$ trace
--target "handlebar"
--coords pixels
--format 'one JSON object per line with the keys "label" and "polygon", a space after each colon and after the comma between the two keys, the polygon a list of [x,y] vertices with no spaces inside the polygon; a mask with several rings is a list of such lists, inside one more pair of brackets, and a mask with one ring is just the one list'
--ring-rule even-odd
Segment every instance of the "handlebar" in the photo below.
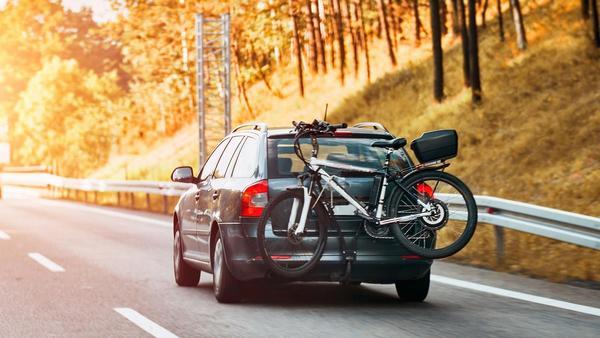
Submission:
{"label": "handlebar", "polygon": [[293,126],[294,124],[295,130],[299,133],[329,133],[334,132],[338,129],[347,128],[347,123],[331,124],[325,121],[315,119],[312,123],[308,123],[301,121],[300,122],[292,121]]}

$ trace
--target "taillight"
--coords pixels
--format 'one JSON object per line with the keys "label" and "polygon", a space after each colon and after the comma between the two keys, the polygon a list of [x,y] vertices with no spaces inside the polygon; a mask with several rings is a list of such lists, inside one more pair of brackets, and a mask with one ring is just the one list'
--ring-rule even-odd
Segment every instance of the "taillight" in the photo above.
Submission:
{"label": "taillight", "polygon": [[260,217],[264,209],[268,202],[268,185],[267,180],[263,180],[253,184],[249,186],[242,192],[241,201],[241,207],[240,216],[247,217]]}
{"label": "taillight", "polygon": [[419,193],[428,197],[429,198],[433,198],[433,189],[428,184],[424,183],[418,183],[416,186]]}

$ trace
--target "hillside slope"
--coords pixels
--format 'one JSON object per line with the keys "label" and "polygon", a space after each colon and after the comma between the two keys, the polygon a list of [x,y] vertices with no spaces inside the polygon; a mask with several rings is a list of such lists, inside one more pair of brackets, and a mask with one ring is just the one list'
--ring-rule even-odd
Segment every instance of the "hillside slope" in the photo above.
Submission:
{"label": "hillside slope", "polygon": [[600,216],[600,50],[593,47],[580,16],[578,1],[562,2],[553,1],[543,6],[530,9],[527,17],[530,48],[525,52],[518,52],[509,29],[508,43],[499,43],[495,22],[489,22],[482,35],[480,56],[484,96],[483,104],[475,107],[470,104],[470,92],[462,87],[460,45],[456,44],[445,52],[446,99],[443,104],[432,103],[430,91],[432,68],[428,59],[387,76],[346,99],[332,114],[332,119],[353,122],[370,120],[382,122],[397,134],[413,139],[426,130],[445,128],[458,129],[460,138],[460,154],[449,169],[465,179],[476,193],[494,195],[593,215]]}

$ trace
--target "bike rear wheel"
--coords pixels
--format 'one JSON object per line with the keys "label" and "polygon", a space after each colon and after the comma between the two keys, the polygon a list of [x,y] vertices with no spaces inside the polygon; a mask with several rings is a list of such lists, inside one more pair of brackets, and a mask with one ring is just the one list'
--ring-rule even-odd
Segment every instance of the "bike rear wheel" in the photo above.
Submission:
{"label": "bike rear wheel", "polygon": [[[304,201],[303,191],[300,189],[283,192],[268,204],[259,221],[257,232],[258,246],[264,261],[275,275],[287,278],[298,278],[311,271],[321,258],[326,245],[328,224],[330,223],[328,213],[320,202],[315,203],[315,195],[312,199],[304,231],[298,235],[294,232],[299,222]],[[291,217],[294,200],[298,202],[296,217],[292,220],[293,228],[287,229]]]}
{"label": "bike rear wheel", "polygon": [[[475,232],[477,221],[477,207],[471,191],[463,182],[453,175],[439,171],[424,171],[408,178],[404,181],[398,183],[405,187],[414,197],[433,207],[434,215],[422,217],[411,221],[395,223],[390,225],[394,237],[409,250],[422,257],[435,259],[447,257],[456,253],[466,246]],[[396,185],[390,195],[386,210],[386,217],[398,217],[422,212],[426,210],[402,189]]]}

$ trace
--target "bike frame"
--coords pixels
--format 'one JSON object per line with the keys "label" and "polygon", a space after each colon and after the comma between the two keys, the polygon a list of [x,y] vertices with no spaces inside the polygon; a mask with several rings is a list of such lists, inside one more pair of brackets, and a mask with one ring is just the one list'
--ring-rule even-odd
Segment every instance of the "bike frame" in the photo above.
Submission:
{"label": "bike frame", "polygon": [[[403,185],[398,183],[398,186],[419,204],[423,207],[423,212],[394,218],[382,219],[383,207],[385,200],[385,196],[390,176],[389,171],[389,161],[393,150],[388,148],[385,163],[383,169],[384,173],[376,210],[375,215],[373,215],[358,201],[353,197],[341,186],[336,181],[336,176],[331,175],[323,169],[324,166],[355,172],[370,173],[374,174],[380,172],[379,170],[357,166],[350,165],[332,161],[317,159],[314,151],[309,161],[310,170],[316,174],[320,179],[324,181],[326,186],[335,191],[353,206],[356,210],[357,215],[367,220],[375,223],[379,225],[385,225],[400,222],[405,222],[432,215],[433,211],[429,203],[424,203],[418,198],[414,197],[412,193]],[[295,236],[301,234],[304,230],[312,201],[312,181],[308,188],[303,185],[301,180],[300,184],[303,190],[303,200],[304,202],[297,227],[294,231]],[[295,223],[300,202],[298,198],[294,198],[292,208],[288,224],[288,230],[292,229]],[[317,203],[325,189],[323,189],[314,203]]]}

